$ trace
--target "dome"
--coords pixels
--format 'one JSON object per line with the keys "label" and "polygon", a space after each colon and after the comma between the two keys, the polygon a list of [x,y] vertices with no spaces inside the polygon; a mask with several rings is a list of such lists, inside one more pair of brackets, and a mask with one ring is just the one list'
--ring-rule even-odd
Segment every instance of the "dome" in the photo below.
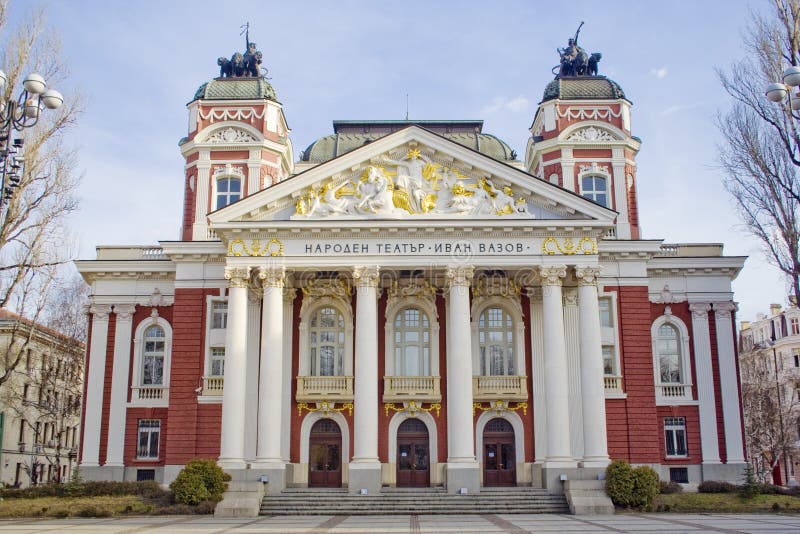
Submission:
{"label": "dome", "polygon": [[626,98],[622,89],[616,82],[603,76],[559,77],[550,82],[546,87],[543,95],[542,102],[555,99],[570,100],[593,99],[615,99]]}
{"label": "dome", "polygon": [[193,100],[201,99],[210,100],[247,100],[262,99],[277,100],[276,94],[270,83],[265,78],[216,78],[200,86],[195,93]]}
{"label": "dome", "polygon": [[450,140],[502,162],[515,161],[516,153],[505,142],[493,135],[481,132],[482,121],[390,121],[358,122],[336,121],[335,126],[336,133],[322,137],[311,143],[301,155],[300,161],[315,163],[322,163],[342,155],[402,128],[415,124],[428,129]]}

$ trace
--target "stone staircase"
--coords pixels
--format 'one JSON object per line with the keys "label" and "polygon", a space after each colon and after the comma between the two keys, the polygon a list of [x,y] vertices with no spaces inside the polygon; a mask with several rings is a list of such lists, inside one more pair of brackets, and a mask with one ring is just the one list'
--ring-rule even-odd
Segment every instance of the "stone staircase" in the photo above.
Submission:
{"label": "stone staircase", "polygon": [[426,515],[433,514],[505,514],[570,513],[566,498],[562,495],[551,495],[542,489],[523,487],[508,488],[484,488],[479,494],[458,495],[448,494],[441,488],[384,488],[379,495],[350,495],[346,489],[321,489],[289,488],[278,494],[264,496],[260,510],[260,515],[383,515],[406,514]]}

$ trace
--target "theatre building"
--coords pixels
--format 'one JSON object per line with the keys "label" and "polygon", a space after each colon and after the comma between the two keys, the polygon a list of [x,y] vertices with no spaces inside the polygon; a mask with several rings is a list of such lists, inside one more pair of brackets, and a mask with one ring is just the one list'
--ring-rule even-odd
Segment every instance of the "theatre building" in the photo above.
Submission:
{"label": "theatre building", "polygon": [[563,72],[547,84],[534,116],[519,116],[520,128],[530,127],[528,146],[520,157],[478,120],[382,121],[333,121],[333,130],[296,156],[281,104],[267,79],[223,70],[225,75],[201,85],[188,105],[189,130],[178,146],[185,165],[182,228],[180,238],[143,246],[98,246],[96,259],[78,262],[78,268],[93,288],[80,465],[85,478],[170,482],[192,457],[214,458],[239,481],[267,480],[267,494],[298,487],[340,487],[371,495],[392,487],[445,487],[447,492],[478,492],[488,486],[533,486],[559,493],[563,479],[595,479],[612,458],[654,467],[665,481],[738,480],[745,462],[731,286],[745,258],[724,256],[721,244],[669,244],[646,235],[638,223],[637,182],[659,177],[639,174],[632,104],[617,83],[603,76]]}

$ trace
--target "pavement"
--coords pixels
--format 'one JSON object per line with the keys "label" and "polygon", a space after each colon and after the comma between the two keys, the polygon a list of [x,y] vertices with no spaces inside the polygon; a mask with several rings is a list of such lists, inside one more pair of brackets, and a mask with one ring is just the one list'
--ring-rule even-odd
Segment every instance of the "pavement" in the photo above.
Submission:
{"label": "pavement", "polygon": [[240,519],[218,519],[207,516],[174,516],[101,519],[42,519],[0,520],[0,534],[13,533],[89,533],[93,534],[196,533],[206,534],[217,533],[249,534],[258,533],[314,534],[377,533],[396,534],[505,533],[518,534],[552,532],[556,533],[586,532],[753,533],[800,533],[800,515],[756,514],[625,514],[603,516],[539,515],[504,515],[484,514],[478,515],[332,516],[274,516]]}

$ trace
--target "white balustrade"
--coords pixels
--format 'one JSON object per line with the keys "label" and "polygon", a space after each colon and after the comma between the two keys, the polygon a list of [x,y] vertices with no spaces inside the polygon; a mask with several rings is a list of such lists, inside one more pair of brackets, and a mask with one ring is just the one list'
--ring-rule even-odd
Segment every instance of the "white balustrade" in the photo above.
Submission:
{"label": "white balustrade", "polygon": [[203,376],[203,387],[202,394],[209,396],[219,396],[223,394],[224,386],[224,376]]}
{"label": "white balustrade", "polygon": [[473,397],[475,401],[498,400],[527,400],[528,397],[526,376],[512,375],[494,375],[490,376],[473,376]]}
{"label": "white balustrade", "polygon": [[604,386],[606,393],[622,393],[622,377],[613,375],[604,375]]}
{"label": "white balustrade", "polygon": [[663,384],[657,386],[657,396],[663,399],[670,400],[691,400],[691,385],[685,384]]}
{"label": "white balustrade", "polygon": [[432,402],[437,402],[441,400],[440,381],[440,376],[384,376],[384,393],[383,398],[384,402],[393,402],[407,400],[414,400]]}
{"label": "white balustrade", "polygon": [[133,387],[132,390],[133,391],[132,398],[135,401],[162,401],[167,402],[169,397],[169,388],[161,386],[140,386],[138,387]]}
{"label": "white balustrade", "polygon": [[327,400],[336,401],[353,400],[353,376],[297,376],[297,389],[296,398],[297,402],[303,402]]}

